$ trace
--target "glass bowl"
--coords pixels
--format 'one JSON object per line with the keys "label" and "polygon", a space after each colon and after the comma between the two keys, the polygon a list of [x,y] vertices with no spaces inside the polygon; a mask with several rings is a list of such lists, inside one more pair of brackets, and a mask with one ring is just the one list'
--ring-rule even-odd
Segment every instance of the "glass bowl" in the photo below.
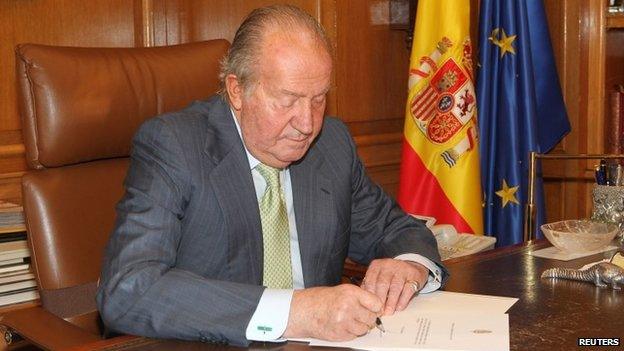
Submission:
{"label": "glass bowl", "polygon": [[588,220],[566,220],[557,222],[545,224],[541,226],[542,231],[551,244],[562,251],[570,253],[582,253],[597,250],[606,247],[613,239],[618,232],[618,227],[616,224],[600,222]]}

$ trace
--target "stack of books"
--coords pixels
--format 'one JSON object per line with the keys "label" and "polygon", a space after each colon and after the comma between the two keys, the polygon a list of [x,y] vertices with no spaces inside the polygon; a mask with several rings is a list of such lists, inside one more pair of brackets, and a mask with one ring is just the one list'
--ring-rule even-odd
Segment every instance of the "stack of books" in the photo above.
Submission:
{"label": "stack of books", "polygon": [[30,266],[30,252],[27,243],[22,206],[0,201],[0,306],[2,306],[39,299],[35,277]]}

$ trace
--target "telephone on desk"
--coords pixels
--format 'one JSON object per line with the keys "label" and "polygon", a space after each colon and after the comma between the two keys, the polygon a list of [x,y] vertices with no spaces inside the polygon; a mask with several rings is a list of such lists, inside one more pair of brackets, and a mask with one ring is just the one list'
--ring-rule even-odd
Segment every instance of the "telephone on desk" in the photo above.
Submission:
{"label": "telephone on desk", "polygon": [[459,257],[491,249],[493,249],[497,238],[488,236],[463,233],[458,233],[456,229],[450,224],[441,224],[435,225],[436,219],[432,217],[416,215],[411,215],[424,221],[427,227],[433,232],[438,244],[438,249],[442,260]]}

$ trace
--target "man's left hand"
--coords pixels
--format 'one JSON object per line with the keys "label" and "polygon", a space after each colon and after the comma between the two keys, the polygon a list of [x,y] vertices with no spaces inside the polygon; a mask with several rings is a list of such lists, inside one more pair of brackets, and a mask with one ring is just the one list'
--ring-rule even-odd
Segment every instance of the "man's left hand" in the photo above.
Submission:
{"label": "man's left hand", "polygon": [[377,295],[385,304],[383,315],[392,315],[396,311],[404,310],[416,292],[411,281],[418,283],[418,287],[421,288],[426,284],[428,278],[429,270],[423,265],[413,262],[394,259],[378,259],[372,261],[367,270],[361,287]]}

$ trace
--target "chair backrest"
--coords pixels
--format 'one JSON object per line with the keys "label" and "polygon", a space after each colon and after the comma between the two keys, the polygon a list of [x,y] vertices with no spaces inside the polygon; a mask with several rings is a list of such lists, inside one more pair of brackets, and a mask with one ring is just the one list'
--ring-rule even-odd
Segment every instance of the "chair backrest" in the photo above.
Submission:
{"label": "chair backrest", "polygon": [[97,314],[95,302],[96,283],[99,277],[104,247],[115,222],[114,206],[123,193],[123,180],[126,172],[132,136],[142,121],[158,114],[182,108],[194,100],[206,98],[218,90],[219,61],[230,45],[225,39],[171,46],[150,48],[78,48],[23,44],[16,48],[20,109],[27,162],[31,170],[22,179],[23,200],[33,269],[38,280],[42,305],[47,310],[82,328],[98,333]]}

